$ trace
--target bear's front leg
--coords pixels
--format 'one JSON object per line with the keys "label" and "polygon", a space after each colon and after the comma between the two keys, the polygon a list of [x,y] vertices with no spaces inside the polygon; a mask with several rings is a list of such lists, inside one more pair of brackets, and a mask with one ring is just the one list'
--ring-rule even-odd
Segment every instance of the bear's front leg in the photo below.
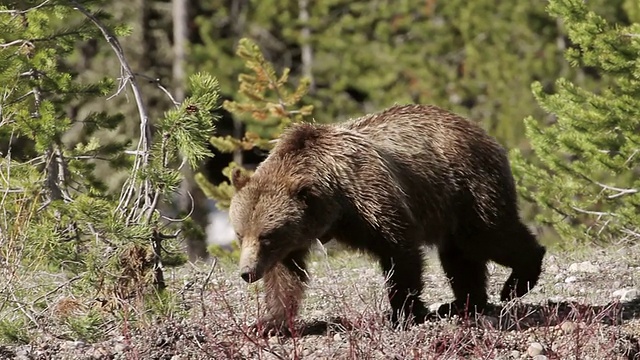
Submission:
{"label": "bear's front leg", "polygon": [[419,249],[397,249],[393,251],[389,251],[387,256],[380,256],[380,262],[386,279],[389,299],[391,306],[391,311],[390,320],[393,326],[406,329],[409,324],[414,323],[414,324],[421,323],[427,320],[429,313],[420,297],[423,287],[422,277],[423,261],[422,254]]}
{"label": "bear's front leg", "polygon": [[256,323],[255,328],[263,335],[290,335],[292,330],[295,318],[298,312],[300,303],[303,297],[306,284],[309,278],[306,269],[305,261],[306,251],[291,254],[281,262],[277,263],[274,267],[265,274],[264,279],[265,297],[266,315]]}

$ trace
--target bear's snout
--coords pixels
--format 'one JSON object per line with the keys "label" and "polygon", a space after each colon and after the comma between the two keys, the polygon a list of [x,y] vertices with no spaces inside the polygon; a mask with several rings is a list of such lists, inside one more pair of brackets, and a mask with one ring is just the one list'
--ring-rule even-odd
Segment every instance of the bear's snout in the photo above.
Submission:
{"label": "bear's snout", "polygon": [[250,267],[246,266],[242,268],[240,272],[240,277],[241,275],[242,279],[248,283],[252,283],[258,280],[259,280],[259,278],[256,273],[255,269],[251,269]]}
{"label": "bear's snout", "polygon": [[260,247],[258,242],[248,238],[243,241],[239,262],[240,276],[248,283],[252,283],[261,279],[263,275],[264,269],[263,260],[260,255]]}

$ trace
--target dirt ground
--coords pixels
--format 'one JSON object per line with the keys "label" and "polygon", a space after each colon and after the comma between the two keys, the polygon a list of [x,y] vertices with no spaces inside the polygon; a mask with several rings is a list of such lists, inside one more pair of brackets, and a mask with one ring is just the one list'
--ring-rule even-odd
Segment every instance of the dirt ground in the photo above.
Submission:
{"label": "dirt ground", "polygon": [[[518,302],[499,304],[498,293],[508,274],[507,269],[490,264],[490,302],[495,305],[484,314],[472,317],[434,320],[406,330],[393,330],[383,314],[388,308],[381,272],[371,259],[361,254],[343,253],[333,256],[315,255],[310,263],[311,282],[293,336],[262,338],[249,332],[249,327],[260,314],[261,284],[248,285],[241,280],[233,263],[225,262],[192,264],[167,271],[170,292],[175,295],[162,314],[145,323],[128,323],[125,316],[110,323],[99,340],[91,342],[62,336],[53,329],[46,329],[29,344],[0,344],[0,359],[327,359],[640,359],[640,245],[575,250],[570,252],[550,251],[545,260],[543,276],[536,288]],[[433,307],[451,299],[452,294],[433,252],[427,252],[428,267],[425,271],[424,300]]]}

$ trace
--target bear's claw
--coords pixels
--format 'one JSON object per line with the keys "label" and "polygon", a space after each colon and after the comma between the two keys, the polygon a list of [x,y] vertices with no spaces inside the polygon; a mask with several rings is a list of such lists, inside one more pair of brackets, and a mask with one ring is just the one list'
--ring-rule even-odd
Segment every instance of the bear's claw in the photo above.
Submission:
{"label": "bear's claw", "polygon": [[281,336],[288,337],[292,336],[292,332],[289,326],[284,322],[276,321],[272,319],[261,319],[254,324],[250,326],[250,331],[255,334],[261,337],[266,337]]}
{"label": "bear's claw", "polygon": [[484,309],[485,305],[469,305],[456,301],[453,302],[442,304],[438,309],[436,313],[440,318],[456,316],[463,317],[467,315],[473,315],[477,313],[482,313]]}

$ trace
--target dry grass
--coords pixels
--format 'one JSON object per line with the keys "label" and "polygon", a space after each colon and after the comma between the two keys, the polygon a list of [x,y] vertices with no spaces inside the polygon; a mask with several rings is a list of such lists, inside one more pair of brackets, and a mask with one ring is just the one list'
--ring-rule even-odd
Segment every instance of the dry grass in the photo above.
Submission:
{"label": "dry grass", "polygon": [[[233,263],[199,264],[169,271],[167,279],[171,296],[143,306],[150,312],[145,321],[129,321],[121,314],[99,342],[90,343],[57,339],[50,330],[35,337],[30,345],[0,347],[0,356],[27,355],[37,358],[75,359],[90,358],[143,359],[454,359],[462,358],[483,359],[545,358],[550,359],[640,359],[640,301],[620,302],[610,296],[616,290],[629,287],[640,289],[640,248],[631,248],[587,250],[568,253],[550,253],[545,262],[545,271],[538,287],[521,300],[489,309],[485,314],[476,317],[435,320],[404,331],[393,330],[383,314],[388,308],[382,276],[376,265],[366,256],[349,253],[327,258],[318,255],[310,264],[311,282],[299,318],[295,320],[295,331],[291,337],[261,338],[250,332],[250,326],[261,314],[261,284],[248,285],[240,279]],[[430,254],[429,267],[425,273],[425,300],[428,304],[451,300],[451,293],[437,261]],[[498,304],[497,293],[508,272],[503,267],[491,266],[491,303]],[[570,265],[589,260],[594,268],[589,272],[569,271]],[[71,311],[75,311],[77,305],[71,301]],[[67,307],[64,301],[57,306]]]}

